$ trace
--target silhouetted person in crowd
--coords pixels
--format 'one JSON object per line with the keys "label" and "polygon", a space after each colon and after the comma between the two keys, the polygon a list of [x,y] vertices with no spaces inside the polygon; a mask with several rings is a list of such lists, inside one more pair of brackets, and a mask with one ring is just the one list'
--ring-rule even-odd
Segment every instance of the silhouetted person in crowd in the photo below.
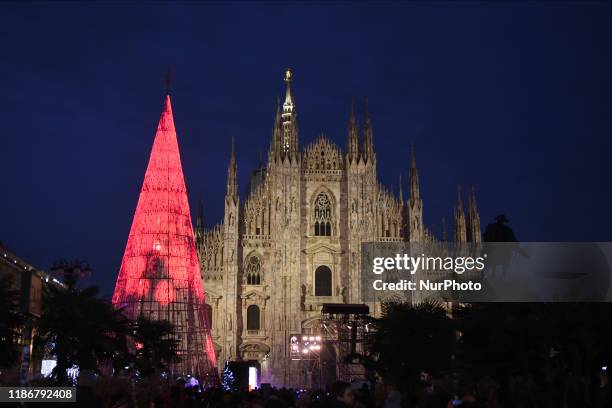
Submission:
{"label": "silhouetted person in crowd", "polygon": [[397,389],[394,384],[390,383],[385,384],[386,392],[386,397],[384,405],[384,408],[401,408],[401,393]]}
{"label": "silhouetted person in crowd", "polygon": [[129,396],[121,394],[112,395],[109,406],[111,408],[133,408],[134,406],[132,399]]}
{"label": "silhouetted person in crowd", "polygon": [[358,400],[361,401],[361,404],[366,407],[370,407],[374,405],[373,396],[370,390],[368,383],[364,382],[359,390]]}
{"label": "silhouetted person in crowd", "polygon": [[612,387],[609,382],[608,369],[607,367],[601,369],[600,376],[599,387],[595,392],[594,397],[594,401],[593,408],[608,408],[612,407]]}
{"label": "silhouetted person in crowd", "polygon": [[91,370],[84,370],[79,377],[78,381],[75,407],[100,408],[104,406],[103,402],[96,394],[94,390],[96,378]]}
{"label": "silhouetted person in crowd", "polygon": [[222,401],[221,406],[224,408],[230,408],[234,407],[234,400],[233,395],[229,392],[225,392],[222,397]]}
{"label": "silhouetted person in crowd", "polygon": [[461,388],[458,393],[458,399],[457,397],[447,403],[447,408],[453,408],[457,406],[464,408],[468,407],[471,408],[482,408],[482,405],[478,403],[473,391],[471,384],[464,384],[459,387]]}
{"label": "silhouetted person in crowd", "polygon": [[354,395],[351,387],[349,383],[339,381],[334,383],[331,388],[333,400],[332,403],[332,408],[348,408],[353,406],[354,402]]}

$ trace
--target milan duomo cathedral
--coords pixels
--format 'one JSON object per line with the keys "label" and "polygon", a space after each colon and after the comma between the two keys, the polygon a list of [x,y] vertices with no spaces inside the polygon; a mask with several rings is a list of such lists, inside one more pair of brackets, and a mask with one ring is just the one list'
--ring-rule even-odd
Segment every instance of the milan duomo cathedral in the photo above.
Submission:
{"label": "milan duomo cathedral", "polygon": [[[398,196],[378,182],[372,123],[367,107],[361,130],[353,108],[349,117],[345,152],[324,136],[320,136],[300,150],[296,105],[292,93],[292,71],[285,72],[286,94],[284,104],[277,103],[267,165],[253,174],[250,192],[247,198],[238,197],[237,164],[233,144],[228,167],[223,221],[209,230],[204,229],[200,210],[197,218],[195,233],[213,341],[218,361],[254,360],[261,364],[261,381],[276,385],[294,386],[299,384],[299,368],[290,360],[289,339],[292,334],[311,335],[321,332],[321,308],[324,303],[365,303],[360,299],[361,247],[362,242],[429,242],[437,239],[423,223],[423,203],[419,191],[419,182],[414,152],[410,154],[408,199],[404,201],[401,184]],[[466,216],[459,191],[454,212],[454,228],[452,240],[459,242],[480,241],[480,222],[473,189],[469,196]],[[380,304],[369,304],[371,314],[380,315]],[[442,232],[441,240],[446,240],[446,233]]]}

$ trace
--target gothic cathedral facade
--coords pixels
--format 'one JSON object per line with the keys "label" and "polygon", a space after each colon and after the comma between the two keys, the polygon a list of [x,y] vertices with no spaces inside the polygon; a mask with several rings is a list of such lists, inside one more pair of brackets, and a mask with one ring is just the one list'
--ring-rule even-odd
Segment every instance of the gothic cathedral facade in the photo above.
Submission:
{"label": "gothic cathedral facade", "polygon": [[[197,216],[196,238],[212,334],[220,369],[226,361],[257,360],[261,368],[261,381],[277,386],[299,386],[300,371],[289,357],[289,339],[292,334],[319,334],[322,303],[360,303],[361,242],[427,241],[436,239],[423,223],[423,208],[415,159],[411,151],[409,174],[409,197],[404,201],[401,184],[398,197],[379,183],[377,176],[377,160],[374,147],[372,123],[366,106],[363,128],[359,128],[353,107],[349,118],[346,153],[322,134],[300,151],[296,108],[291,90],[292,74],[288,69],[285,74],[286,92],[284,103],[277,106],[267,165],[252,179],[250,195],[242,202],[238,194],[236,157],[233,143],[227,175],[224,220],[209,230],[204,230],[201,214]],[[480,241],[480,222],[473,190],[469,196],[467,218],[464,211],[459,190],[454,215],[454,241]],[[380,304],[370,304],[370,314],[380,314]]]}

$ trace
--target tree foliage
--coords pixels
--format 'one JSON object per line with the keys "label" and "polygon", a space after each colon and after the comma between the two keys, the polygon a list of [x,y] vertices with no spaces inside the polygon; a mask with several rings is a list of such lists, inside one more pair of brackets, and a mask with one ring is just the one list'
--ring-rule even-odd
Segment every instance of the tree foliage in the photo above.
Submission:
{"label": "tree foliage", "polygon": [[179,357],[177,351],[178,345],[178,341],[174,336],[174,326],[168,321],[156,321],[140,316],[133,324],[133,338],[136,350],[135,355],[135,367],[143,378],[149,376],[158,370],[162,371],[167,370],[170,363],[178,361]]}
{"label": "tree foliage", "polygon": [[110,303],[98,298],[99,288],[91,287],[82,290],[73,288],[69,289],[50,285],[45,288],[43,299],[43,310],[38,329],[42,340],[51,354],[56,356],[57,364],[53,372],[54,377],[60,382],[66,382],[66,370],[76,365],[81,370],[97,370],[100,364],[110,361],[119,352],[125,349],[125,337],[129,330],[128,323],[119,310],[115,310]]}
{"label": "tree foliage", "polygon": [[387,381],[399,386],[403,386],[416,383],[422,371],[435,374],[450,370],[455,336],[453,321],[448,317],[446,309],[439,304],[430,302],[426,302],[416,305],[401,303],[392,303],[384,305],[382,318],[375,320],[375,329],[369,337],[368,342],[373,359],[373,368]]}

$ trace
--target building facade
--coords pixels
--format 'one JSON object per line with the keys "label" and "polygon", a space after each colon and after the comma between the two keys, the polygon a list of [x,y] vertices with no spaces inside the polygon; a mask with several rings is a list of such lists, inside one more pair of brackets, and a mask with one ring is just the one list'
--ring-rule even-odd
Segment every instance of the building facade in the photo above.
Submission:
{"label": "building facade", "polygon": [[[423,223],[423,202],[420,196],[419,181],[414,152],[410,153],[408,198],[404,201],[401,180],[398,197],[378,181],[372,122],[366,105],[363,127],[359,127],[353,106],[348,121],[346,152],[322,135],[300,150],[296,107],[291,89],[292,73],[288,69],[285,74],[286,94],[282,106],[278,102],[266,166],[255,173],[249,196],[242,200],[238,193],[236,156],[233,144],[227,172],[224,220],[209,230],[204,229],[200,211],[195,232],[212,334],[220,369],[225,361],[257,361],[261,368],[261,381],[275,385],[296,386],[302,384],[300,365],[290,360],[289,339],[292,334],[320,334],[321,305],[325,303],[360,303],[361,242],[422,242],[436,239]],[[455,212],[455,236],[462,240],[480,241],[480,223],[473,190],[469,197],[467,219],[459,192]],[[370,313],[380,314],[380,304],[370,304]]]}
{"label": "building facade", "polygon": [[24,323],[20,330],[20,335],[17,341],[21,352],[19,364],[12,368],[1,370],[0,375],[0,381],[6,384],[23,384],[31,379],[40,377],[43,360],[43,354],[41,350],[37,350],[33,347],[36,330],[32,322],[41,317],[42,309],[42,303],[44,287],[48,285],[62,285],[59,281],[45,272],[38,269],[28,262],[24,260],[6,247],[0,241],[0,277],[10,276],[12,289],[19,292],[19,311],[24,318]]}

